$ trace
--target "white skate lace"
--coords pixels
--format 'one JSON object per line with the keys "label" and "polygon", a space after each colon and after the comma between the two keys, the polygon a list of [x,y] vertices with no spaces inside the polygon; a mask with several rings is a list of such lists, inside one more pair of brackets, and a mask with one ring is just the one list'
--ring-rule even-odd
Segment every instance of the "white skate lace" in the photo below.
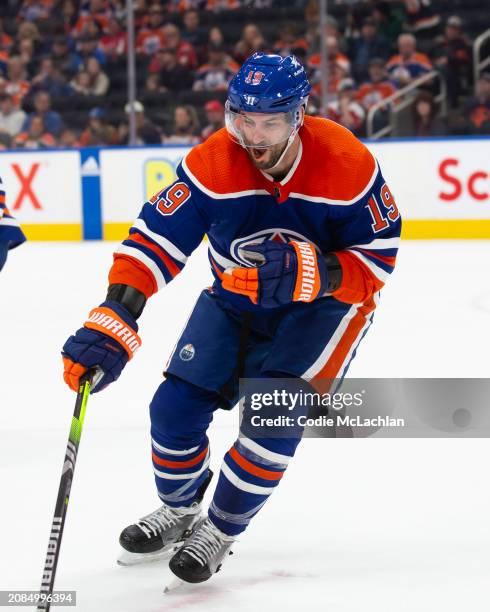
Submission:
{"label": "white skate lace", "polygon": [[227,537],[214,526],[209,519],[206,519],[188,541],[185,546],[185,552],[195,559],[199,563],[204,566],[208,563],[212,556],[216,554],[225,543],[235,540],[232,536]]}
{"label": "white skate lace", "polygon": [[144,533],[149,537],[153,535],[157,535],[177,524],[180,519],[186,514],[181,511],[179,511],[164,504],[162,507],[141,519],[137,523]]}

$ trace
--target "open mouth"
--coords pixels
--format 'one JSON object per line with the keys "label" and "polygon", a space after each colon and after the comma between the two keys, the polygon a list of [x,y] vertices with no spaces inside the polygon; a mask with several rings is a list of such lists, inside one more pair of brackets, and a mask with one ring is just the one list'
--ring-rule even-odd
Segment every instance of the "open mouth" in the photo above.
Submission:
{"label": "open mouth", "polygon": [[255,161],[262,161],[265,157],[267,153],[267,149],[263,148],[250,148],[249,150],[252,156]]}

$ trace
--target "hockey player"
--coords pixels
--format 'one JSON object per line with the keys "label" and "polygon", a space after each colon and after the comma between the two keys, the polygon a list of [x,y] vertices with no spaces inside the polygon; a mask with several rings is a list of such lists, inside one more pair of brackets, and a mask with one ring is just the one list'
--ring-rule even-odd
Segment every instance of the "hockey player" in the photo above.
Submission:
{"label": "hockey player", "polygon": [[2,180],[0,178],[0,269],[1,271],[6,262],[8,251],[22,244],[26,239],[17,221],[12,216],[6,205],[5,198],[5,192],[3,188]]}
{"label": "hockey player", "polygon": [[304,117],[310,86],[303,67],[296,58],[257,53],[247,60],[229,85],[225,127],[188,153],[177,169],[178,180],[145,203],[127,238],[115,253],[106,300],[91,311],[87,321],[63,346],[64,380],[74,391],[86,370],[99,365],[104,375],[94,392],[115,381],[141,344],[137,322],[147,299],[173,279],[183,268],[188,257],[207,233],[214,286],[203,291],[167,365],[165,380],[157,390],[150,407],[152,455],[157,490],[163,506],[122,531],[119,541],[125,550],[124,564],[149,559],[182,544],[170,561],[170,568],[179,579],[193,583],[207,580],[219,568],[238,534],[242,533],[281,480],[299,440],[293,438],[255,439],[240,436],[226,454],[207,516],[201,514],[201,499],[210,478],[207,430],[216,409],[235,405],[238,377],[298,377],[306,379],[343,377],[358,345],[370,325],[381,288],[394,266],[401,225],[398,209],[373,155],[348,130],[327,119]]}

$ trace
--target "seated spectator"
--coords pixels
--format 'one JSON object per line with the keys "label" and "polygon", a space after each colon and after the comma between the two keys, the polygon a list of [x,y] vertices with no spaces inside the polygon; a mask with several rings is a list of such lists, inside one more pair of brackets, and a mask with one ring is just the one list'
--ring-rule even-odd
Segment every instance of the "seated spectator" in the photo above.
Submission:
{"label": "seated spectator", "polygon": [[463,112],[467,122],[468,132],[472,134],[490,134],[490,72],[484,72],[479,76],[475,89],[475,97],[468,99],[465,104]]}
{"label": "seated spectator", "polygon": [[61,132],[59,137],[58,144],[59,147],[68,148],[77,148],[81,146],[76,133],[73,129],[69,128],[64,128]]}
{"label": "seated spectator", "polygon": [[113,15],[112,3],[105,0],[89,0],[81,3],[79,14],[75,27],[75,32],[79,34],[79,35],[87,31],[86,27],[88,23],[92,22],[96,23],[100,32],[108,32],[109,21]]}
{"label": "seated spectator", "polygon": [[205,10],[217,12],[221,11],[234,10],[240,8],[240,0],[206,0],[205,6]]}
{"label": "seated spectator", "polygon": [[163,91],[161,84],[160,75],[159,73],[152,73],[147,76],[145,83],[145,92],[150,93],[159,93]]}
{"label": "seated spectator", "polygon": [[405,17],[403,8],[397,4],[384,0],[375,2],[372,11],[372,16],[377,26],[378,33],[390,42],[390,44],[394,45],[402,31]]}
{"label": "seated spectator", "polygon": [[208,48],[208,62],[198,68],[194,84],[193,89],[197,91],[209,91],[226,90],[229,82],[240,67],[225,53],[224,47],[218,45],[210,44]]}
{"label": "seated spectator", "polygon": [[165,38],[165,48],[175,51],[178,63],[191,70],[195,68],[197,64],[197,58],[196,53],[193,47],[189,42],[182,40],[179,28],[175,24],[166,24],[163,29]]}
{"label": "seated spectator", "polygon": [[48,91],[52,98],[53,97],[69,96],[72,91],[64,77],[56,67],[52,58],[50,57],[45,57],[41,60],[38,72],[31,81],[31,88],[29,94],[31,96],[40,90]]}
{"label": "seated spectator", "polygon": [[49,18],[54,5],[54,0],[23,0],[22,4],[17,15],[20,19],[33,22],[45,20]]}
{"label": "seated spectator", "polygon": [[193,106],[189,105],[177,106],[174,111],[174,119],[173,128],[171,134],[163,138],[162,141],[165,144],[173,144],[192,145],[197,144],[200,140],[198,135],[199,133],[199,123],[196,110]]}
{"label": "seated spectator", "polygon": [[3,92],[0,96],[0,132],[9,134],[12,138],[20,133],[26,117],[26,113],[21,109],[17,108],[14,104],[11,96]]}
{"label": "seated spectator", "polygon": [[204,107],[206,118],[208,123],[201,133],[201,140],[204,141],[217,131],[225,126],[224,107],[220,101],[216,100],[209,100]]}
{"label": "seated spectator", "polygon": [[38,91],[34,97],[34,107],[35,111],[27,115],[23,128],[23,132],[29,132],[31,121],[36,117],[41,117],[43,121],[43,127],[46,132],[54,136],[58,136],[63,127],[63,122],[61,117],[58,112],[51,110],[51,97],[49,93],[44,91]]}
{"label": "seated spectator", "polygon": [[365,117],[365,112],[363,108],[359,103],[355,101],[355,85],[353,79],[347,78],[339,84],[338,98],[328,104],[327,111],[328,118],[342,125],[352,131],[354,134],[359,135],[362,129]]}
{"label": "seated spectator", "polygon": [[38,53],[40,45],[41,40],[41,36],[38,28],[35,23],[25,21],[20,23],[17,33],[16,38],[16,45],[18,49],[21,44],[23,40],[30,40],[33,46],[33,53]]}
{"label": "seated spectator", "polygon": [[54,147],[56,146],[56,141],[53,135],[46,128],[42,115],[33,115],[30,119],[28,127],[14,138],[13,143],[14,148],[31,149],[42,149]]}
{"label": "seated spectator", "polygon": [[89,112],[88,122],[80,137],[80,146],[108,146],[118,144],[118,137],[116,129],[106,121],[106,113],[102,108],[96,107]]}
{"label": "seated spectator", "polygon": [[308,44],[305,39],[299,38],[297,34],[296,25],[292,22],[284,22],[279,29],[279,38],[274,45],[274,53],[281,55],[284,57],[292,53],[294,54],[295,49],[303,48],[306,52],[308,48]]}
{"label": "seated spectator", "polygon": [[0,51],[4,51],[8,54],[11,50],[14,42],[12,37],[5,31],[4,26],[4,22],[3,18],[0,18]]}
{"label": "seated spectator", "polygon": [[[146,118],[143,104],[139,101],[135,101],[134,106],[136,125],[136,144],[140,145],[147,144],[161,144],[161,132],[159,128],[148,119]],[[118,129],[118,136],[120,144],[126,144],[129,140],[129,122],[123,122]],[[131,108],[129,102],[125,107],[125,113],[129,114]]]}
{"label": "seated spectator", "polygon": [[87,70],[80,70],[70,82],[70,86],[74,92],[80,95],[85,96],[91,96],[91,77]]}
{"label": "seated spectator", "polygon": [[13,102],[15,106],[19,107],[22,103],[23,98],[28,92],[30,88],[30,84],[27,79],[27,73],[24,64],[19,56],[13,56],[8,60],[7,69],[7,78],[8,82],[5,88],[5,92],[12,96]]}
{"label": "seated spectator", "polygon": [[[351,65],[347,56],[339,51],[339,40],[335,36],[328,35],[326,38],[328,57],[329,61],[341,68],[345,76],[350,75]],[[319,69],[321,57],[319,52],[310,56],[307,64],[310,69],[314,70]]]}
{"label": "seated spectator", "polygon": [[136,38],[135,45],[137,53],[142,55],[151,56],[161,48],[165,46],[165,35],[163,31],[164,11],[162,7],[154,4],[150,8],[148,12],[148,22],[146,26],[141,29]]}
{"label": "seated spectator", "polygon": [[433,36],[438,32],[440,21],[440,16],[432,5],[431,0],[404,0],[406,14],[406,18],[410,31],[416,34],[419,38],[423,36],[425,38]]}
{"label": "seated spectator", "polygon": [[207,43],[207,32],[205,28],[200,25],[199,11],[191,9],[186,11],[183,16],[183,27],[181,33],[182,39],[191,44],[200,58]]}
{"label": "seated spectator", "polygon": [[359,38],[350,39],[350,56],[358,79],[366,77],[370,60],[374,58],[380,58],[385,60],[389,59],[391,46],[389,42],[383,37],[377,33],[376,23],[373,18],[366,18],[363,23],[361,29]]}
{"label": "seated spectator", "polygon": [[77,69],[79,69],[86,64],[89,57],[95,57],[101,65],[105,65],[106,61],[106,57],[99,45],[99,40],[97,37],[90,35],[84,35],[79,38],[77,48],[76,58],[77,64]]}
{"label": "seated spectator", "polygon": [[21,40],[17,47],[17,52],[23,63],[26,69],[28,76],[31,77],[34,75],[37,62],[37,59],[33,41],[27,38]]}
{"label": "seated spectator", "polygon": [[413,128],[412,135],[418,137],[422,137],[441,136],[447,134],[447,127],[445,121],[441,118],[437,116],[438,109],[433,96],[429,91],[420,91],[412,104],[412,108]]}
{"label": "seated spectator", "polygon": [[161,87],[161,91],[180,91],[192,88],[193,80],[192,72],[186,67],[178,62],[175,49],[165,48],[158,51],[155,56],[151,61],[148,68],[149,72],[158,74]]}
{"label": "seated spectator", "polygon": [[214,26],[210,28],[208,38],[208,45],[224,46],[224,36],[222,31],[219,26]]}
{"label": "seated spectator", "polygon": [[54,38],[51,51],[51,56],[56,67],[66,79],[71,79],[77,71],[79,63],[78,57],[70,48],[69,39],[63,35],[59,35]]}
{"label": "seated spectator", "polygon": [[[61,30],[66,36],[71,35],[74,30],[78,17],[77,3],[73,0],[63,0],[61,6],[60,15],[58,23],[58,30]],[[56,13],[54,16],[56,17]]]}
{"label": "seated spectator", "polygon": [[396,89],[395,85],[389,80],[384,61],[380,58],[374,58],[370,61],[368,71],[369,75],[369,79],[360,86],[357,92],[356,97],[357,101],[361,103],[364,108],[368,109],[375,104],[395,93]]}
{"label": "seated spectator", "polygon": [[426,54],[416,52],[416,38],[411,34],[401,34],[398,39],[398,47],[399,53],[391,57],[387,64],[387,68],[391,77],[401,87],[407,85],[412,81],[432,70],[432,64]]}
{"label": "seated spectator", "polygon": [[[327,102],[336,101],[340,83],[348,77],[348,73],[343,69],[342,65],[330,59],[328,63],[328,71]],[[319,98],[315,100],[317,107],[322,96],[321,91],[321,76],[320,67],[319,67],[313,71],[310,80],[312,87],[312,98]]]}
{"label": "seated spectator", "polygon": [[86,70],[90,77],[91,82],[90,87],[90,94],[96,96],[104,96],[108,91],[110,84],[110,80],[106,73],[102,70],[99,62],[96,57],[89,57],[86,62]]}
{"label": "seated spectator", "polygon": [[265,50],[266,44],[261,31],[257,25],[252,23],[244,26],[242,33],[242,37],[235,45],[233,53],[234,58],[241,64],[251,55],[255,52]]}
{"label": "seated spectator", "polygon": [[432,55],[435,65],[445,76],[450,104],[453,108],[457,106],[459,96],[468,91],[471,72],[472,58],[472,49],[471,44],[462,31],[462,24],[461,20],[458,16],[452,15],[446,22],[444,34],[436,39]]}
{"label": "seated spectator", "polygon": [[127,33],[118,19],[114,17],[108,20],[107,33],[101,37],[100,43],[100,47],[109,61],[115,61],[120,58],[125,58],[127,51]]}

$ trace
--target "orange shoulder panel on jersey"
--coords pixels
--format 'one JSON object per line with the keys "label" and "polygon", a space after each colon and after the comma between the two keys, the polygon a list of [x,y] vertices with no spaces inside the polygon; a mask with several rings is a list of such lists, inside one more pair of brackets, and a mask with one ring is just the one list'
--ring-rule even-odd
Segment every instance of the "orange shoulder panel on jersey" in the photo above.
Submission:
{"label": "orange shoulder panel on jersey", "polygon": [[307,116],[300,132],[303,145],[303,158],[302,163],[308,172],[307,179],[304,183],[305,194],[329,200],[334,204],[353,203],[365,194],[375,179],[377,172],[377,164],[375,158],[365,146],[347,129],[331,120]]}
{"label": "orange shoulder panel on jersey", "polygon": [[242,147],[231,140],[225,128],[222,128],[210,137],[203,143],[193,148],[183,160],[183,168],[191,180],[195,180],[197,186],[219,194],[228,194],[257,189],[256,175],[245,151]]}

